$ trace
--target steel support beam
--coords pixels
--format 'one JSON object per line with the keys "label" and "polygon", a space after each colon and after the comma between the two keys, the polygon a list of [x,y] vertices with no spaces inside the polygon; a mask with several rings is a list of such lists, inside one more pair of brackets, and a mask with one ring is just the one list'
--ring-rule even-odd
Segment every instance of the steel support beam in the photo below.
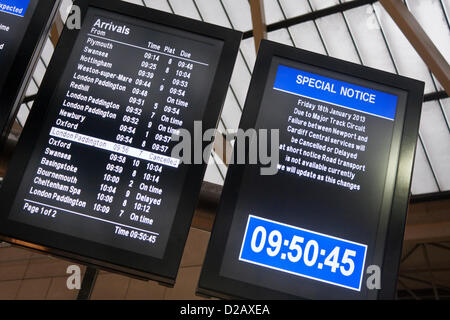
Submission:
{"label": "steel support beam", "polygon": [[258,52],[259,47],[261,40],[267,38],[267,29],[265,17],[264,4],[264,0],[249,0],[251,11],[252,20],[253,26],[253,33],[255,45],[256,52]]}
{"label": "steel support beam", "polygon": [[77,299],[78,300],[90,300],[96,281],[97,277],[99,273],[98,269],[93,267],[88,266],[86,269],[81,286],[81,288],[78,294]]}
{"label": "steel support beam", "polygon": [[450,93],[450,66],[423,29],[413,15],[403,3],[401,0],[380,0],[380,2],[392,18],[408,40],[444,88],[448,95]]}
{"label": "steel support beam", "polygon": [[432,101],[440,99],[445,99],[449,97],[449,95],[444,91],[440,91],[436,92],[427,94],[424,95],[424,102]]}

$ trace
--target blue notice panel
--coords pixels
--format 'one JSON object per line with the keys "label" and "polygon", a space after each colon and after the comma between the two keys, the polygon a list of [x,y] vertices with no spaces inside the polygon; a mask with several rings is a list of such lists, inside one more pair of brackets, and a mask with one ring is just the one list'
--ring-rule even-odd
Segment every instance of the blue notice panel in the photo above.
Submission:
{"label": "blue notice panel", "polygon": [[0,0],[0,12],[2,12],[15,15],[22,17],[24,17],[25,14],[29,4],[30,0]]}
{"label": "blue notice panel", "polygon": [[365,245],[315,232],[250,215],[248,221],[239,259],[242,261],[322,282],[354,290],[360,291],[367,249]]}
{"label": "blue notice panel", "polygon": [[337,80],[280,65],[277,72],[274,89],[292,94],[314,99],[333,104],[337,106],[358,111],[378,117],[394,120],[397,107],[397,96],[383,92],[363,87]]}

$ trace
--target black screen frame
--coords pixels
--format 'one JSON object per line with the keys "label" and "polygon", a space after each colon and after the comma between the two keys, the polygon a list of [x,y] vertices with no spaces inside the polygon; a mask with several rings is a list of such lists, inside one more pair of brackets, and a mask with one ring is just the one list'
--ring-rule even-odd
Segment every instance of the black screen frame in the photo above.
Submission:
{"label": "black screen frame", "polygon": [[60,6],[62,0],[39,0],[29,24],[26,29],[24,37],[20,43],[17,53],[5,78],[4,86],[0,90],[0,152],[6,140],[14,119],[22,102],[25,92],[45,43],[46,37],[50,30],[51,26]]}
{"label": "black screen frame", "polygon": [[[3,239],[9,242],[93,266],[143,279],[155,280],[170,286],[174,284],[201,187],[207,163],[189,166],[170,235],[163,258],[159,259],[108,246],[24,224],[8,219],[13,202],[29,160],[36,145],[40,125],[46,117],[46,105],[52,98],[61,78],[63,70],[74,45],[80,30],[71,30],[65,26],[25,127],[10,165],[0,193],[0,233]],[[131,17],[136,19],[166,26],[223,41],[223,47],[203,117],[203,130],[217,128],[242,36],[241,32],[148,8],[116,0],[80,0],[73,3],[81,8],[81,17],[85,16],[89,7],[100,9]],[[203,149],[211,143],[203,142]]]}
{"label": "black screen frame", "polygon": [[[410,188],[423,98],[424,86],[423,82],[363,66],[262,39],[239,128],[245,130],[255,128],[272,60],[276,57],[334,72],[401,90],[407,93],[406,102],[403,107],[399,107],[394,125],[394,133],[401,136],[396,159],[392,165],[393,145],[391,149],[390,162],[391,172],[388,171],[386,186],[390,183],[391,187],[385,187],[383,201],[380,211],[384,208],[385,214],[380,213],[380,220],[384,220],[386,233],[385,239],[378,234],[377,239],[380,248],[374,249],[378,252],[381,270],[381,290],[375,290],[369,295],[369,299],[393,299],[395,295],[398,270],[400,261],[407,211],[410,195]],[[242,182],[245,165],[231,164],[228,170],[209,244],[199,281],[197,290],[198,294],[230,299],[299,299],[303,298],[221,276],[220,270],[239,192]]]}

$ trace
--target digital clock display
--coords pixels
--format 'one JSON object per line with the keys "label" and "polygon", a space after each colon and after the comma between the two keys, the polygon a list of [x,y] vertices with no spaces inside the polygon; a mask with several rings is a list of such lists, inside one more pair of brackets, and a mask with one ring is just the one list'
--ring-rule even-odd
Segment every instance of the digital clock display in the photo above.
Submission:
{"label": "digital clock display", "polygon": [[239,260],[299,276],[332,284],[353,290],[360,291],[364,264],[368,246],[349,241],[273,221],[250,215],[247,224]]}

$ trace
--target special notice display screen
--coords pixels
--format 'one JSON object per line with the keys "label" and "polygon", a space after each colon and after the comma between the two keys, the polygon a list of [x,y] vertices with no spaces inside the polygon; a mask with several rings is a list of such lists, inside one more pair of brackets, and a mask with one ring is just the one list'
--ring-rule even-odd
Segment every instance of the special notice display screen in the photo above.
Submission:
{"label": "special notice display screen", "polygon": [[83,25],[52,98],[48,105],[46,119],[37,133],[39,137],[11,210],[10,219],[87,240],[161,259],[164,254],[188,167],[170,155],[175,142],[171,138],[182,129],[193,130],[195,120],[202,120],[224,42],[223,41],[140,20],[91,7],[83,18]]}
{"label": "special notice display screen", "polygon": [[371,264],[377,235],[379,212],[383,197],[396,116],[401,92],[384,86],[278,57],[273,57],[256,124],[256,129],[280,129],[280,158],[277,175],[260,175],[260,166],[252,165],[245,166],[221,265],[220,276],[237,280],[295,296],[314,299],[329,298],[362,298],[368,293],[363,280],[367,266]]}
{"label": "special notice display screen", "polygon": [[2,87],[17,53],[18,49],[38,3],[38,0],[0,0],[0,63],[1,67],[0,82],[0,92]]}

